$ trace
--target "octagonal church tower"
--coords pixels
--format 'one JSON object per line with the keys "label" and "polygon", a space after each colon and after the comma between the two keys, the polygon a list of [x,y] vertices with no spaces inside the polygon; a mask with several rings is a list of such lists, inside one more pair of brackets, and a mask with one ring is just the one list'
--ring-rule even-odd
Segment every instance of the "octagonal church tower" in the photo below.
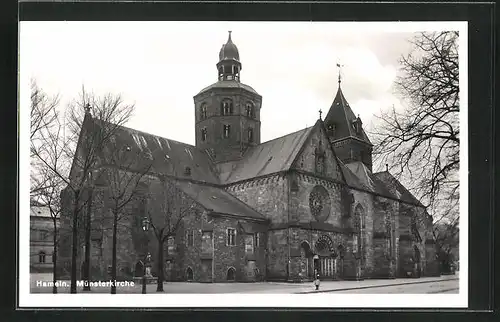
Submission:
{"label": "octagonal church tower", "polygon": [[239,160],[249,146],[260,144],[260,114],[262,98],[253,88],[241,82],[241,75],[242,66],[238,50],[231,38],[231,31],[229,31],[228,39],[219,52],[219,60],[216,65],[218,74],[218,81],[202,90],[194,96],[195,112],[195,131],[196,147],[207,151],[215,163]]}

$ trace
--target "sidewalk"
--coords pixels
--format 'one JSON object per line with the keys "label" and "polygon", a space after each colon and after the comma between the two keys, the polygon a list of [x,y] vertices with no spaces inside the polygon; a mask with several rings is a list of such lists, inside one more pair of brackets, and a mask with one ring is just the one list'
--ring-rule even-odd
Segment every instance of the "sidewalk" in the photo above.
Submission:
{"label": "sidewalk", "polygon": [[[312,282],[297,283],[275,282],[241,283],[207,283],[185,282],[164,282],[164,293],[185,294],[189,293],[194,294],[234,293],[239,294],[301,294],[331,292],[392,286],[409,284],[438,283],[443,281],[458,280],[458,274],[438,277],[406,278],[396,279],[386,279],[354,281],[321,281],[320,289],[317,292]],[[42,276],[38,275],[32,276],[31,285],[31,292],[36,293],[49,293],[53,290],[48,287],[35,287],[34,280],[52,280],[46,276]],[[132,287],[118,288],[116,293],[140,293],[142,287],[139,283]],[[93,287],[90,293],[107,293],[110,291],[109,287],[105,288],[99,287]],[[147,294],[156,293],[156,284],[147,284]],[[64,287],[58,288],[60,293],[69,293],[69,281],[64,281],[68,284]],[[82,293],[79,287],[78,293]]]}
{"label": "sidewalk", "polygon": [[[360,289],[373,288],[391,286],[416,284],[429,283],[433,283],[452,280],[458,280],[458,271],[456,275],[448,275],[437,277],[408,278],[388,279],[370,279],[358,281],[321,281],[320,289],[316,291],[312,282],[296,284],[296,286],[293,290],[289,287],[279,289],[275,288],[267,290],[262,290],[244,293],[258,293],[262,294],[269,293],[288,293],[299,294],[318,293],[342,291]],[[290,283],[271,283],[276,284],[290,286]]]}

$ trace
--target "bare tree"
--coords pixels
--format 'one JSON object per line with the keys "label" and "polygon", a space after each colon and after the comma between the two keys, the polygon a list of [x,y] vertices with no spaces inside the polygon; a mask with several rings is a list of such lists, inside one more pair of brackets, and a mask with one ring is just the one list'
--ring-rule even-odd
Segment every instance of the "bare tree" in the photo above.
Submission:
{"label": "bare tree", "polygon": [[157,252],[157,270],[158,274],[157,285],[157,292],[163,292],[164,270],[163,261],[164,263],[164,243],[170,238],[175,238],[178,234],[185,218],[194,212],[197,206],[194,200],[186,195],[176,186],[175,179],[170,179],[164,176],[160,178],[161,185],[159,191],[150,193],[147,212],[151,226],[153,229],[154,235],[158,244]]}
{"label": "bare tree", "polygon": [[[86,192],[91,184],[91,172],[99,167],[102,149],[119,126],[124,124],[131,115],[135,106],[124,104],[120,95],[107,94],[101,97],[88,93],[83,89],[80,98],[68,106],[68,122],[61,126],[60,115],[55,115],[59,126],[50,126],[53,115],[49,113],[43,114],[42,121],[32,120],[32,124],[40,124],[44,125],[43,135],[39,135],[31,140],[31,151],[32,159],[35,159],[65,183],[66,189],[71,195],[72,236],[71,267],[71,293],[76,293],[76,281],[78,246],[79,241],[78,234],[79,213],[87,203]],[[55,155],[65,155],[67,159],[72,160],[71,167],[66,166],[58,167],[46,158],[55,154],[53,150],[54,145],[65,152]],[[86,258],[89,258],[89,247],[86,247]],[[32,113],[33,118],[40,113]],[[85,278],[88,279],[88,271]]]}
{"label": "bare tree", "polygon": [[[450,31],[421,33],[412,40],[413,51],[400,59],[401,72],[396,81],[396,89],[406,102],[408,107],[401,111],[394,108],[378,117],[380,124],[374,133],[375,141],[375,155],[378,162],[388,164],[395,175],[407,182],[413,183],[412,188],[420,198],[434,211],[446,201],[458,199],[459,187],[458,171],[459,167],[459,89],[458,32]],[[440,214],[433,213],[434,218]]]}
{"label": "bare tree", "polygon": [[458,218],[453,221],[448,221],[440,223],[434,225],[433,234],[434,239],[436,243],[436,250],[440,267],[442,272],[450,272],[453,261],[457,260],[459,258],[455,258],[455,253],[458,248],[459,242],[459,222]]}
{"label": "bare tree", "polygon": [[53,256],[52,260],[53,264],[53,294],[57,293],[57,284],[56,284],[58,275],[57,262],[57,252],[59,240],[59,227],[58,223],[61,215],[61,192],[64,187],[63,181],[57,176],[46,168],[42,168],[43,173],[39,173],[39,177],[45,182],[47,183],[47,187],[38,191],[35,196],[36,200],[49,210],[50,216],[52,223],[53,252]]}
{"label": "bare tree", "polygon": [[[108,190],[110,194],[112,219],[112,266],[111,277],[113,281],[117,279],[117,242],[118,226],[120,221],[128,219],[130,213],[126,208],[138,195],[138,187],[142,179],[150,170],[152,165],[152,161],[140,151],[131,149],[132,147],[116,143],[116,139],[113,136],[110,141],[103,151],[103,165],[106,175],[105,181],[109,184]],[[111,290],[111,294],[116,294],[116,285],[112,283]]]}
{"label": "bare tree", "polygon": [[30,173],[31,181],[30,198],[35,200],[47,207],[49,211],[53,226],[53,293],[57,293],[57,252],[59,237],[58,223],[61,212],[61,193],[64,188],[65,184],[63,177],[69,173],[69,166],[70,162],[65,152],[65,147],[67,143],[67,139],[64,134],[64,125],[61,121],[58,109],[59,100],[58,96],[50,97],[38,86],[35,80],[32,80],[31,87],[31,109],[30,113],[31,117],[30,132],[31,145],[30,149],[31,153],[31,168]]}
{"label": "bare tree", "polygon": [[58,114],[54,113],[59,105],[59,95],[53,96],[47,95],[38,85],[35,79],[31,79],[31,99],[30,122],[30,140],[36,139],[39,134],[51,128],[57,121]]}

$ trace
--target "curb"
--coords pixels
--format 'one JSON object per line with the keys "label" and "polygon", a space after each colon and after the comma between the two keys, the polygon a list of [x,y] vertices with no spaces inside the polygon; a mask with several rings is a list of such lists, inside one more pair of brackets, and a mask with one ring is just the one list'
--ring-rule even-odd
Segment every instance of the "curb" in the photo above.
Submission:
{"label": "curb", "polygon": [[395,286],[406,285],[418,284],[433,283],[440,281],[446,281],[459,280],[459,278],[452,278],[448,279],[444,279],[429,281],[404,282],[402,283],[390,284],[372,285],[356,287],[347,287],[336,289],[324,290],[320,290],[304,291],[293,293],[295,294],[299,294],[320,293],[333,292],[349,290],[362,289],[376,288],[385,287]]}

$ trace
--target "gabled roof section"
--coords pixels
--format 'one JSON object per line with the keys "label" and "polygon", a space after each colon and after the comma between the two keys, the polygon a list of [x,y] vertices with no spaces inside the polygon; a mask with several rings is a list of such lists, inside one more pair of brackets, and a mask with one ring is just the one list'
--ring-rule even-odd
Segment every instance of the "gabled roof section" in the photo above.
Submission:
{"label": "gabled roof section", "polygon": [[356,138],[365,142],[371,145],[371,143],[363,128],[358,134],[355,130],[353,124],[357,118],[351,108],[349,104],[345,98],[341,89],[340,84],[338,90],[338,91],[330,108],[326,116],[324,121],[327,127],[331,124],[335,124],[335,130],[333,140],[337,140],[345,138],[350,137]]}
{"label": "gabled roof section", "polygon": [[263,220],[267,219],[257,211],[222,189],[214,186],[198,184],[187,181],[178,181],[177,185],[182,191],[202,205],[206,209],[221,214],[225,214],[245,218],[251,218]]}
{"label": "gabled roof section", "polygon": [[[212,164],[207,153],[198,149],[194,146],[122,126],[118,126],[113,132],[113,134],[108,143],[104,148],[104,151],[118,148],[129,151],[132,162],[128,163],[131,170],[141,171],[150,165],[150,172],[210,183],[218,183],[219,181]],[[95,125],[102,126],[104,122],[94,119]]]}
{"label": "gabled roof section", "polygon": [[274,173],[284,171],[290,169],[295,158],[299,152],[313,127],[309,127],[302,130],[268,141],[256,146],[249,148],[245,153],[242,160],[230,164],[222,165],[227,170],[221,176],[221,181],[226,184],[241,181]]}
{"label": "gabled roof section", "polygon": [[373,174],[371,172],[363,163],[358,161],[359,162],[353,162],[346,165],[365,187],[367,187],[369,191],[376,193],[380,195],[385,196],[392,198],[398,198],[388,190],[383,182],[379,179]]}
{"label": "gabled roof section", "polygon": [[357,177],[355,173],[353,173],[337,156],[337,161],[339,165],[341,171],[346,184],[349,186],[357,189],[366,190],[368,189],[368,187],[364,185],[362,181]]}
{"label": "gabled roof section", "polygon": [[414,204],[421,207],[426,207],[412,194],[393,176],[387,171],[382,171],[384,172],[374,173],[373,176],[384,184],[387,190],[391,190],[396,191],[399,195],[399,200],[409,203]]}

